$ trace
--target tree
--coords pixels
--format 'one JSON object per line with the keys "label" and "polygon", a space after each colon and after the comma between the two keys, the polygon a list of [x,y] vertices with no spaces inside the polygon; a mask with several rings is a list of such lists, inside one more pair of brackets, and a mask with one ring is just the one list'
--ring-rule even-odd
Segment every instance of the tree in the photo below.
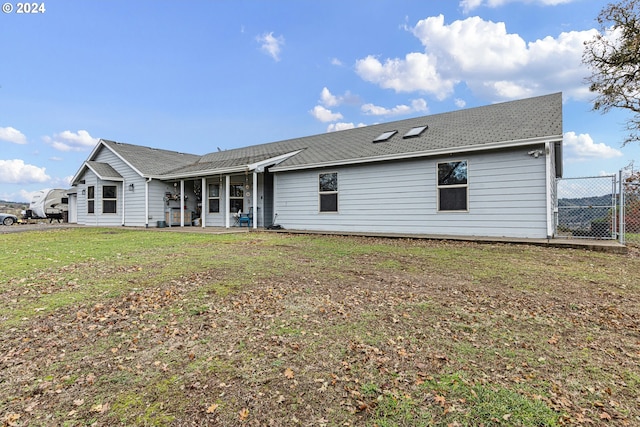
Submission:
{"label": "tree", "polygon": [[593,109],[605,113],[614,108],[622,108],[630,111],[634,114],[626,123],[629,133],[623,144],[640,141],[640,0],[622,0],[617,3],[610,3],[598,14],[597,21],[600,27],[598,33],[593,39],[586,41],[582,59],[584,63],[591,69],[592,73],[587,79],[590,91],[598,94],[593,102]]}

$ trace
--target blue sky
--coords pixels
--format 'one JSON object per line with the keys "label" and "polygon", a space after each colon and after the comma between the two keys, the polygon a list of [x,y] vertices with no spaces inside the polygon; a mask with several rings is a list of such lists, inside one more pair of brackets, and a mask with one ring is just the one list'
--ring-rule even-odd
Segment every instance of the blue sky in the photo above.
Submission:
{"label": "blue sky", "polygon": [[18,2],[8,2],[13,10],[0,16],[0,200],[29,201],[33,192],[45,188],[65,188],[100,138],[196,154],[268,142],[483,105],[562,91],[564,102],[565,177],[613,174],[634,160],[640,168],[640,143],[623,146],[627,113],[620,111],[605,115],[591,111],[590,95],[583,80],[589,73],[580,60],[584,41],[593,37],[602,2],[589,0],[467,0],[453,1],[385,0],[188,0],[182,1],[148,0],[44,0],[44,13],[17,14]]}

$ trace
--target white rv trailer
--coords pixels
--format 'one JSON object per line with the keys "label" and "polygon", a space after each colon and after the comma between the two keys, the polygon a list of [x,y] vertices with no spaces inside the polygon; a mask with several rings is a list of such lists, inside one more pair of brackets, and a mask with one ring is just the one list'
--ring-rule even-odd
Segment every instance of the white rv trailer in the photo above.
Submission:
{"label": "white rv trailer", "polygon": [[45,189],[39,191],[34,194],[30,203],[29,208],[26,212],[25,218],[39,219],[62,220],[65,212],[68,212],[68,197],[65,190],[61,189]]}

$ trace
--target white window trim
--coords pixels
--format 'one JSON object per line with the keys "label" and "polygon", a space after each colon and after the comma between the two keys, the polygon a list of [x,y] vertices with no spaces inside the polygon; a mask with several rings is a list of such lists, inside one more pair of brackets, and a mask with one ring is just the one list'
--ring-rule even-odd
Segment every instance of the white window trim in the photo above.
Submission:
{"label": "white window trim", "polygon": [[[440,161],[436,162],[435,174],[436,180],[436,187],[437,209],[437,213],[469,213],[469,173],[468,175],[469,167],[469,161],[462,159],[455,160],[455,159],[444,161]],[[438,173],[440,164],[452,163],[455,162],[466,162],[467,168],[467,184],[445,185],[439,185],[439,175]],[[440,189],[452,189],[454,188],[466,188],[466,209],[462,210],[440,210]]]}
{"label": "white window trim", "polygon": [[[331,172],[322,172],[318,173],[317,177],[318,193],[318,213],[323,214],[335,214],[339,213],[339,183],[338,186],[338,190],[332,191],[320,191],[319,187],[320,179],[320,175],[336,173],[337,178],[339,174],[336,170]],[[336,211],[321,211],[321,195],[329,195],[332,194],[336,194]]]}
{"label": "white window trim", "polygon": [[[117,215],[118,213],[118,185],[102,185],[102,195],[101,200],[102,214],[107,215]],[[105,198],[104,195],[104,187],[115,187],[115,191],[116,197],[114,198]],[[115,212],[104,212],[104,203],[107,201],[111,201],[115,202]],[[94,211],[95,209],[95,202],[94,204]]]}
{"label": "white window trim", "polygon": [[[242,200],[242,213],[247,213],[244,211],[245,205],[244,200],[246,191],[245,187],[245,183],[238,181],[236,182],[230,182],[229,188],[229,192],[230,192],[231,192],[231,188],[235,186],[240,186],[242,189],[242,195],[241,197],[235,196],[231,196],[231,194],[229,193],[229,207],[226,209],[230,210],[232,205],[231,201],[236,200]],[[229,211],[234,214],[237,212],[233,212]]]}
{"label": "white window trim", "polygon": [[[87,215],[95,215],[96,209],[95,200],[96,202],[96,185],[88,185],[86,190],[87,194],[86,205],[87,203]],[[93,203],[93,211],[89,213],[89,202],[92,201]],[[90,194],[89,188],[93,188],[93,198],[89,198]]]}
{"label": "white window trim", "polygon": [[[222,209],[221,208],[222,205],[220,201],[221,199],[220,195],[222,190],[221,187],[220,183],[209,183],[207,189],[207,207],[206,214],[218,215],[221,214]],[[216,212],[211,212],[210,209],[210,204],[211,200],[218,200],[218,211]],[[218,187],[218,196],[216,197],[211,197],[210,194],[210,190],[211,186],[215,186],[216,184]]]}

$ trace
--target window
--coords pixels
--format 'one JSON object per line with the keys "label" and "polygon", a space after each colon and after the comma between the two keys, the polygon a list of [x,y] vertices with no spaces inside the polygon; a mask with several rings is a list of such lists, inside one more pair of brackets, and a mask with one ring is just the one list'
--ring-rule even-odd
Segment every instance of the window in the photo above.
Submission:
{"label": "window", "polygon": [[239,211],[244,211],[244,205],[243,207],[244,197],[244,188],[243,184],[230,184],[230,212],[235,213]]}
{"label": "window", "polygon": [[209,184],[208,191],[208,207],[209,205],[208,212],[211,213],[220,213],[220,184]]}
{"label": "window", "polygon": [[319,212],[338,212],[338,173],[321,173],[319,176]]}
{"label": "window", "polygon": [[95,198],[95,187],[93,186],[88,186],[87,189],[87,210],[88,214],[94,214],[95,212],[95,204],[94,206]]}
{"label": "window", "polygon": [[403,137],[404,139],[409,138],[420,136],[428,127],[429,126],[425,125],[423,126],[415,127],[408,131]]}
{"label": "window", "polygon": [[468,194],[467,161],[451,161],[453,162],[438,163],[437,167],[438,179],[438,211],[468,211]]}
{"label": "window", "polygon": [[117,213],[117,186],[103,186],[103,194],[102,199],[103,206],[102,213]]}
{"label": "window", "polygon": [[397,130],[391,130],[393,131],[388,131],[381,134],[372,141],[374,143],[386,141],[391,138],[391,137],[397,133]]}

